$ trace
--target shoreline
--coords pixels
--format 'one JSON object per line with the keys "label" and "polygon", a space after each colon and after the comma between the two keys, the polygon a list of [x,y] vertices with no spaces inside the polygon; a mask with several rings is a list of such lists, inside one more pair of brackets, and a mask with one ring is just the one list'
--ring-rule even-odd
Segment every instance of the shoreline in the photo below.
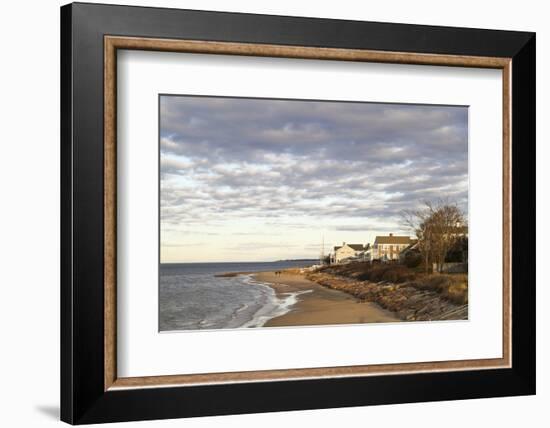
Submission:
{"label": "shoreline", "polygon": [[353,296],[361,301],[373,302],[390,311],[404,321],[432,321],[455,320],[468,320],[468,303],[454,303],[438,292],[432,290],[420,288],[410,281],[399,284],[388,282],[376,282],[363,281],[323,272],[312,272],[305,275],[309,280],[324,287],[346,293]]}
{"label": "shoreline", "polygon": [[290,306],[287,313],[269,319],[262,325],[266,327],[302,326],[352,324],[391,322],[398,322],[402,321],[398,316],[375,303],[362,301],[350,294],[343,291],[331,289],[312,281],[296,269],[281,270],[279,275],[272,271],[249,273],[255,281],[267,285],[275,291],[277,298],[284,299],[294,295],[296,302]]}

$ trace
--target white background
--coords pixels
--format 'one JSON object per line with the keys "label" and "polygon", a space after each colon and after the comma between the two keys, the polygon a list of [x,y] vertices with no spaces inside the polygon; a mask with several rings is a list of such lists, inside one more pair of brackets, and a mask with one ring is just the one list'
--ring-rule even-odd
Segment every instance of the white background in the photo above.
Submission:
{"label": "white background", "polygon": [[[1,9],[2,57],[0,96],[2,111],[0,157],[0,179],[3,205],[0,214],[0,274],[2,290],[0,321],[2,336],[0,367],[2,379],[0,420],[3,426],[40,427],[58,425],[59,381],[59,126],[59,6],[62,1],[5,2]],[[326,426],[357,426],[457,427],[490,425],[499,427],[544,426],[548,423],[547,406],[550,402],[550,371],[548,367],[549,347],[548,311],[543,313],[543,303],[549,299],[548,274],[538,269],[538,330],[538,396],[522,397],[309,411],[137,423],[131,423],[123,426],[233,427]],[[547,24],[548,14],[542,1],[492,1],[464,0],[459,3],[442,3],[438,1],[414,1],[358,2],[354,0],[300,2],[288,0],[273,0],[261,2],[231,0],[161,1],[125,1],[136,4],[321,17],[537,31],[537,76],[549,76],[550,29]],[[548,116],[549,82],[544,77],[539,79],[537,101],[538,141],[537,264],[543,267],[550,254],[547,243],[550,239],[550,228],[542,219],[550,217],[550,200],[541,183],[550,183],[550,169],[544,167],[550,160]]]}
{"label": "white background", "polygon": [[[487,241],[496,255],[502,253],[502,163],[495,162],[494,168],[487,169],[487,159],[502,159],[502,70],[386,64],[352,63],[286,59],[235,57],[173,53],[124,51],[118,55],[118,195],[118,300],[118,374],[122,377],[131,377],[216,372],[436,361],[463,359],[501,358],[502,354],[502,264],[498,258],[489,264],[483,262]],[[158,334],[158,161],[158,93],[288,98],[465,105],[469,106],[469,190],[470,265],[469,320],[429,323],[390,324],[272,329],[248,329]],[[221,69],[225,79],[218,79]]]}

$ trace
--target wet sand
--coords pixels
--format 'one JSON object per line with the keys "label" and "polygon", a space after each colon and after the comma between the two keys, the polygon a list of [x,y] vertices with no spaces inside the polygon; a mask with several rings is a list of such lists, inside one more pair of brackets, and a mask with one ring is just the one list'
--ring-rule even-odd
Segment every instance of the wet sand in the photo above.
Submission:
{"label": "wet sand", "polygon": [[327,288],[308,280],[301,274],[297,272],[282,271],[280,275],[276,275],[275,272],[261,272],[254,275],[256,280],[269,284],[280,297],[286,297],[286,293],[313,290],[297,296],[298,301],[287,314],[269,320],[264,326],[294,326],[348,324],[388,322],[394,322],[401,321],[395,314],[382,308],[378,304],[367,302],[362,302],[347,293]]}

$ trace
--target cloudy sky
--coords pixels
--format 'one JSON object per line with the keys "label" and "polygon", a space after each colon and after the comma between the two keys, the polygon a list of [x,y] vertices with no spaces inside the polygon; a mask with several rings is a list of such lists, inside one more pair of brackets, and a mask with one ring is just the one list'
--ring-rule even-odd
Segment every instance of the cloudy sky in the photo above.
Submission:
{"label": "cloudy sky", "polygon": [[183,96],[160,96],[161,262],[266,261],[319,256],[323,236],[326,251],[344,241],[348,243],[372,243],[376,235],[392,233],[410,234],[402,223],[400,212],[418,206],[422,201],[449,198],[467,210],[468,168],[468,110],[464,107],[309,101],[222,98]]}

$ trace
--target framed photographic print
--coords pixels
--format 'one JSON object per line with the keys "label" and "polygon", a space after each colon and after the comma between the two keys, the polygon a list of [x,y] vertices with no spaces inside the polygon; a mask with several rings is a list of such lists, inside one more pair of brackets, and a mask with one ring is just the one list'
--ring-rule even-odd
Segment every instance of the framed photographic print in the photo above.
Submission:
{"label": "framed photographic print", "polygon": [[62,420],[74,424],[535,394],[535,109],[535,37],[533,33],[75,3],[61,8],[62,245],[61,356]]}

